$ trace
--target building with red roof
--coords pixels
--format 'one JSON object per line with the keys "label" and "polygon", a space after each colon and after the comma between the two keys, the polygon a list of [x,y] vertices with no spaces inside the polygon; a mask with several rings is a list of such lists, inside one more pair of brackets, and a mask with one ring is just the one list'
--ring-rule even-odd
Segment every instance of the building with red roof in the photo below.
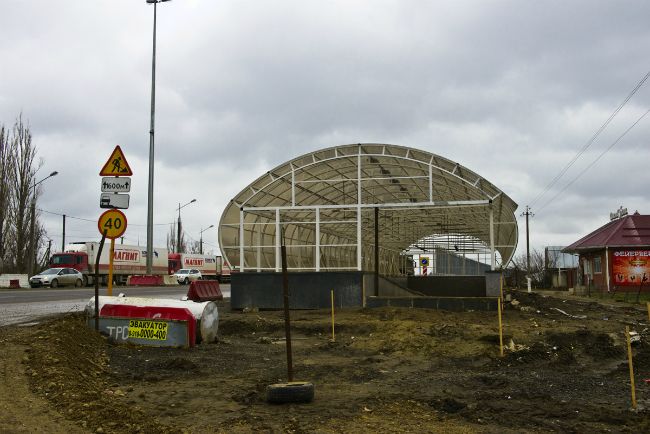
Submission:
{"label": "building with red roof", "polygon": [[578,280],[590,288],[604,291],[621,290],[638,290],[641,285],[650,291],[650,215],[640,215],[638,211],[631,215],[620,212],[613,214],[611,221],[563,249],[563,252],[579,254],[579,261]]}

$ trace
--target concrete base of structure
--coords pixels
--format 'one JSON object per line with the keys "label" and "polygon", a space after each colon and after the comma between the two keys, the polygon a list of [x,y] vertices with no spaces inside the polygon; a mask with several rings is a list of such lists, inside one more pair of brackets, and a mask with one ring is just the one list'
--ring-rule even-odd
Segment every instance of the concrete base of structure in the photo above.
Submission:
{"label": "concrete base of structure", "polygon": [[367,297],[366,304],[367,307],[395,307],[422,308],[438,310],[459,311],[496,311],[498,307],[498,298],[490,297]]}
{"label": "concrete base of structure", "polygon": [[[288,278],[290,297],[290,309],[312,309],[329,308],[331,304],[331,296],[330,291],[334,290],[335,307],[359,307],[363,305],[364,291],[362,272],[351,271],[353,272],[293,272],[288,274]],[[231,277],[231,308],[236,309],[252,308],[267,309],[283,309],[283,286],[282,273],[268,272],[257,273],[253,272],[247,273],[233,273]]]}
{"label": "concrete base of structure", "polygon": [[[374,274],[355,271],[343,271],[341,272],[292,272],[288,274],[291,309],[319,309],[330,308],[331,304],[330,291],[334,291],[335,307],[363,307],[398,306],[462,311],[471,310],[495,310],[497,305],[494,298],[486,297],[486,276],[440,276],[403,278],[400,280],[380,278],[379,295],[374,289]],[[236,309],[252,308],[265,309],[283,309],[282,273],[268,272],[233,273],[231,285],[231,308]],[[403,284],[409,284],[405,289]]]}

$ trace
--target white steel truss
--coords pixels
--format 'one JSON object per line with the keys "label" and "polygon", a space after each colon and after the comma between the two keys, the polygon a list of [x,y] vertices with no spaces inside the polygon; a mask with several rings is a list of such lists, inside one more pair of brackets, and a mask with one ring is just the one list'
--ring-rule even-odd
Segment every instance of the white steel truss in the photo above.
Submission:
{"label": "white steel truss", "polygon": [[225,209],[219,225],[219,240],[222,253],[231,266],[242,271],[280,271],[280,247],[283,235],[287,249],[288,269],[297,271],[374,270],[375,240],[374,236],[375,208],[379,208],[379,269],[382,274],[393,275],[404,273],[404,255],[412,245],[432,234],[461,234],[483,244],[488,252],[491,269],[509,262],[517,245],[518,231],[515,215],[516,203],[488,181],[457,163],[421,150],[386,144],[359,144],[328,148],[301,156],[277,167],[256,180],[238,194]]}

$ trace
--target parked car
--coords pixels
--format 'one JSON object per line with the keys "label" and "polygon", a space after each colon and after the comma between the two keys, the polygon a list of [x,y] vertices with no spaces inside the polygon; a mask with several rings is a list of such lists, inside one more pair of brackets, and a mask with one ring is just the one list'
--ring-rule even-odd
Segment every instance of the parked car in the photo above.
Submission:
{"label": "parked car", "polygon": [[179,284],[188,284],[191,282],[202,279],[202,273],[197,269],[180,269],[174,274]]}
{"label": "parked car", "polygon": [[83,283],[83,274],[72,268],[62,268],[51,268],[44,271],[39,274],[33,276],[29,279],[29,283],[32,288],[44,286],[49,286],[52,288],[65,285],[73,285],[77,287],[81,287]]}

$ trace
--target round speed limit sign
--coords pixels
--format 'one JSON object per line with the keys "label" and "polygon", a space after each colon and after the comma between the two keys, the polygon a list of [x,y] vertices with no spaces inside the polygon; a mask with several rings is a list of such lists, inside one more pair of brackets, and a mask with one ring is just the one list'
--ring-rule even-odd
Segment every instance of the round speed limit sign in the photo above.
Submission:
{"label": "round speed limit sign", "polygon": [[127,227],[127,219],[124,213],[116,209],[106,210],[99,218],[98,225],[99,232],[103,235],[106,231],[106,238],[113,239],[117,238],[123,235]]}

